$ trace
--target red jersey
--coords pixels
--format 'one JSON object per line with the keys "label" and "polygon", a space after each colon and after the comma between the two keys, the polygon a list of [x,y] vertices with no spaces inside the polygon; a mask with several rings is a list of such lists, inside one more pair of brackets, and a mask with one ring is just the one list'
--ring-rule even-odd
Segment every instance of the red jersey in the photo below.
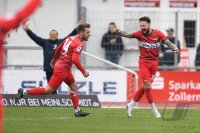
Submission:
{"label": "red jersey", "polygon": [[67,38],[66,38],[59,47],[62,47],[61,54],[56,64],[56,66],[60,66],[59,67],[70,71],[73,64],[74,63],[72,57],[73,59],[73,54],[75,53],[79,55],[80,55],[81,52],[83,48],[83,45],[81,41],[79,36],[72,36]]}
{"label": "red jersey", "polygon": [[[17,11],[17,13],[11,17],[3,17],[5,18],[0,17],[0,54],[0,66],[4,66],[3,65],[3,54],[2,54],[4,49],[3,48],[4,39],[9,31],[12,29],[17,28],[19,24],[25,20],[40,4],[41,2],[41,0],[29,0],[29,1],[21,10]],[[0,133],[2,133],[3,126],[2,122],[3,118],[3,106],[0,106]],[[2,84],[2,67],[0,69],[0,92],[1,92]],[[0,102],[2,98],[2,96],[0,93]]]}
{"label": "red jersey", "polygon": [[165,35],[160,31],[158,30],[152,29],[152,32],[148,35],[144,35],[141,30],[137,31],[133,33],[134,38],[137,38],[139,42],[140,50],[140,54],[139,59],[142,60],[154,60],[158,61],[159,56],[160,46],[161,42],[166,40],[167,39]]}

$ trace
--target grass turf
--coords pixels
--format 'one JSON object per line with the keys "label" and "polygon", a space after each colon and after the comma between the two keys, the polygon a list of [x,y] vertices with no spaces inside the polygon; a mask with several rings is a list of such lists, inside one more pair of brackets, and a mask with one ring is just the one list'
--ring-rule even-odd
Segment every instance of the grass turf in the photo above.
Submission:
{"label": "grass turf", "polygon": [[[74,118],[73,108],[64,108],[42,107],[6,107],[4,111],[4,133],[131,133],[135,132],[144,133],[191,133],[200,133],[199,121],[200,123],[200,109],[195,109],[187,111],[186,117],[182,120],[171,120],[155,119],[150,109],[137,109],[133,110],[133,115],[131,119],[127,118],[125,113],[126,109],[104,109],[84,108],[83,110],[92,113],[88,117],[82,118]],[[175,110],[168,109],[164,116],[170,118]],[[160,110],[161,114],[164,110]]]}

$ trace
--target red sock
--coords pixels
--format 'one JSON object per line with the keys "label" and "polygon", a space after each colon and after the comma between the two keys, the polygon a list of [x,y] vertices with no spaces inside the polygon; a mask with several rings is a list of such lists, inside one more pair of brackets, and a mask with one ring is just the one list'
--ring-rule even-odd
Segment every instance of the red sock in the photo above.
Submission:
{"label": "red sock", "polygon": [[151,89],[145,89],[145,91],[146,97],[150,105],[151,104],[153,103],[153,97]]}
{"label": "red sock", "polygon": [[77,109],[79,105],[79,101],[78,94],[75,92],[70,92],[70,97],[72,101],[74,108],[75,109]]}
{"label": "red sock", "polygon": [[28,90],[27,89],[27,94],[30,95],[45,95],[45,88],[32,88]]}
{"label": "red sock", "polygon": [[144,88],[141,87],[139,90],[138,89],[134,96],[133,100],[137,102],[141,99],[145,91],[144,92]]}

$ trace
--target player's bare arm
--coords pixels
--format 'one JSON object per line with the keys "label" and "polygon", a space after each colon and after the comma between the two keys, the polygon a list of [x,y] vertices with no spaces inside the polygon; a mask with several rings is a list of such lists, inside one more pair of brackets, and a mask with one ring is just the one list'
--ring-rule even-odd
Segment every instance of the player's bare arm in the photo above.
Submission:
{"label": "player's bare arm", "polygon": [[118,30],[117,31],[117,32],[120,36],[128,38],[134,38],[133,33],[128,33],[124,31]]}
{"label": "player's bare arm", "polygon": [[168,39],[167,38],[164,42],[168,45],[168,47],[174,51],[175,53],[179,53],[179,51],[178,47],[174,44]]}

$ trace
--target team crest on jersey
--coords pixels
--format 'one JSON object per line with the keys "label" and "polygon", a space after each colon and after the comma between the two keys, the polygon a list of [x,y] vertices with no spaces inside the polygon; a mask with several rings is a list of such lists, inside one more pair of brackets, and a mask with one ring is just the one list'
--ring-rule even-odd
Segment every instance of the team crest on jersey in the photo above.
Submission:
{"label": "team crest on jersey", "polygon": [[78,46],[76,50],[79,54],[80,53],[82,49],[79,45],[79,48]]}
{"label": "team crest on jersey", "polygon": [[157,41],[160,39],[157,37],[153,37],[155,38],[151,38],[152,40]]}

